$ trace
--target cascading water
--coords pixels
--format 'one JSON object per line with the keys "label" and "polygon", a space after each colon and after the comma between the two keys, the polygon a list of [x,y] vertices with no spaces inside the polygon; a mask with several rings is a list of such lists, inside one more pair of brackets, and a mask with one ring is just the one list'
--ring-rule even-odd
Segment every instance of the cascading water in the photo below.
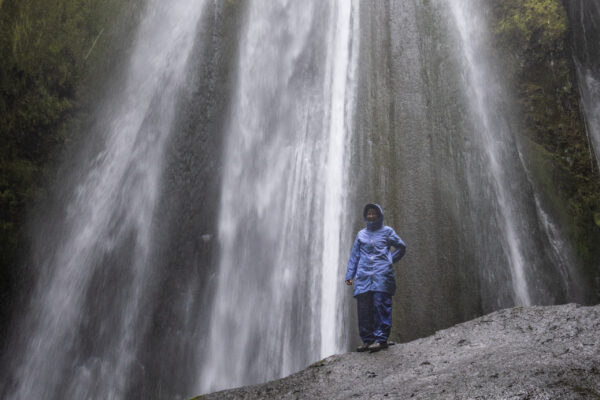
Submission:
{"label": "cascading water", "polygon": [[[600,170],[600,48],[598,44],[600,40],[600,0],[574,0],[566,3],[566,7],[572,29],[572,47],[573,57],[576,68],[578,85],[590,149],[593,154],[590,158],[595,158],[597,170]],[[596,297],[600,296],[600,277],[596,277]]]}
{"label": "cascading water", "polygon": [[[465,84],[471,109],[475,116],[475,132],[479,134],[474,139],[474,143],[483,150],[483,159],[473,159],[469,161],[471,170],[469,183],[473,192],[479,192],[481,186],[490,185],[486,188],[493,197],[486,200],[495,203],[493,213],[500,230],[498,239],[502,244],[506,260],[510,269],[510,280],[512,287],[514,305],[531,305],[533,302],[527,269],[535,259],[525,254],[527,247],[535,249],[534,245],[529,241],[526,227],[522,225],[524,219],[522,206],[519,202],[521,188],[513,183],[523,178],[523,174],[518,172],[519,161],[515,140],[509,126],[508,116],[504,115],[507,109],[502,103],[505,99],[488,62],[485,44],[487,33],[477,6],[467,2],[450,0],[448,4],[460,36],[465,64]],[[479,163],[486,164],[485,172],[487,176],[480,176]],[[490,280],[498,282],[497,276],[492,276]]]}
{"label": "cascading water", "polygon": [[103,101],[88,158],[77,165],[63,202],[48,218],[53,228],[39,230],[34,258],[40,274],[31,305],[7,359],[10,372],[0,392],[8,398],[174,398],[281,377],[330,354],[345,350],[355,329],[344,314],[350,291],[343,284],[343,271],[356,229],[362,226],[359,206],[369,200],[383,203],[387,221],[406,241],[409,251],[396,270],[398,286],[394,309],[395,338],[406,341],[501,307],[571,301],[578,288],[571,284],[571,265],[560,228],[543,209],[526,167],[511,102],[495,70],[485,18],[478,1],[390,2],[268,0],[241,2],[174,0],[168,3],[149,0],[131,55],[123,87]]}
{"label": "cascading water", "polygon": [[594,73],[592,69],[585,67],[581,63],[577,63],[577,68],[579,80],[578,80],[586,121],[586,125],[588,132],[591,147],[594,151],[597,162],[597,167],[600,168],[599,154],[600,144],[600,121],[599,117],[600,113],[600,82],[599,75]]}
{"label": "cascading water", "polygon": [[186,65],[195,40],[195,32],[203,7],[202,1],[175,0],[171,2],[149,1],[129,62],[126,81],[120,92],[107,102],[119,105],[99,119],[101,149],[93,159],[83,161],[75,188],[69,198],[65,216],[53,229],[57,236],[37,238],[47,250],[43,255],[39,278],[21,335],[24,347],[14,350],[14,373],[6,399],[79,399],[90,398],[119,399],[127,397],[130,370],[136,367],[137,347],[148,326],[148,319],[143,315],[144,303],[152,294],[150,289],[154,270],[152,259],[154,230],[153,223],[160,188],[165,145],[172,128],[178,93],[185,80]]}
{"label": "cascading water", "polygon": [[[527,166],[521,138],[518,133],[519,113],[511,104],[512,100],[493,65],[502,65],[493,56],[481,8],[463,1],[449,0],[448,4],[459,34],[465,67],[465,88],[473,116],[473,137],[471,150],[466,155],[469,187],[475,202],[485,199],[487,206],[473,203],[474,226],[490,217],[492,225],[484,228],[488,234],[478,234],[483,240],[478,247],[480,263],[486,283],[484,287],[496,296],[492,309],[512,305],[553,304],[558,301],[577,300],[584,298],[577,264],[560,228],[544,209]],[[509,301],[503,300],[496,287],[503,281],[510,282],[512,289],[512,297]],[[510,271],[507,276],[502,272],[504,262]],[[495,242],[500,246],[500,252],[493,252]],[[495,237],[487,236],[491,231]]]}
{"label": "cascading water", "polygon": [[574,0],[568,2],[568,9],[573,28],[573,49],[581,98],[586,121],[586,125],[591,146],[594,150],[597,166],[600,170],[600,52],[597,47],[600,39],[600,1],[594,0]]}
{"label": "cascading water", "polygon": [[200,356],[202,363],[199,392],[203,392],[280,377],[341,349],[343,313],[339,303],[344,297],[340,291],[340,250],[345,255],[347,234],[342,219],[344,215],[345,150],[352,125],[354,67],[357,49],[355,36],[358,14],[354,2],[341,1],[329,2],[258,1],[250,3],[239,56],[235,100],[231,109],[224,154],[224,165],[219,222],[220,259],[207,345]]}

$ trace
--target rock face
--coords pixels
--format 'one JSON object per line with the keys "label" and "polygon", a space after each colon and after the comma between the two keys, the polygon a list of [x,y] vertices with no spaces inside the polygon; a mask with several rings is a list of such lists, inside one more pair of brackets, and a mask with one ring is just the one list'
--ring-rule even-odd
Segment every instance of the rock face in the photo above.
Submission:
{"label": "rock face", "polygon": [[213,393],[196,399],[386,399],[390,398],[413,399],[600,399],[600,305],[588,307],[570,304],[561,306],[516,308],[499,311],[436,333],[432,336],[403,344],[398,344],[378,353],[353,353],[332,356],[286,378],[263,384]]}

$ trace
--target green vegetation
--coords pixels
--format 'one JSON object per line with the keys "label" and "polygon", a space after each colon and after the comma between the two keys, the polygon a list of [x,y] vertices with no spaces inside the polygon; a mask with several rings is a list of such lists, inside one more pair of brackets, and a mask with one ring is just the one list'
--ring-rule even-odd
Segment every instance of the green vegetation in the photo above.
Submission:
{"label": "green vegetation", "polygon": [[24,276],[15,266],[20,248],[26,247],[26,238],[23,231],[29,206],[44,195],[43,189],[59,153],[75,133],[83,115],[82,111],[91,100],[93,82],[110,68],[115,59],[113,55],[127,40],[115,41],[118,36],[127,35],[134,19],[124,20],[127,10],[133,16],[135,0],[2,0],[0,4],[0,291],[0,321],[5,321],[6,304],[12,299]]}
{"label": "green vegetation", "polygon": [[600,209],[600,178],[591,153],[580,111],[579,98],[571,53],[569,24],[566,13],[560,0],[499,0],[494,2],[493,10],[494,30],[497,42],[504,51],[507,77],[514,84],[524,121],[523,128],[532,161],[531,168],[538,185],[544,194],[544,200],[552,212],[566,228],[578,255],[587,267],[591,277],[598,274],[597,263],[600,258],[600,229],[596,220]]}

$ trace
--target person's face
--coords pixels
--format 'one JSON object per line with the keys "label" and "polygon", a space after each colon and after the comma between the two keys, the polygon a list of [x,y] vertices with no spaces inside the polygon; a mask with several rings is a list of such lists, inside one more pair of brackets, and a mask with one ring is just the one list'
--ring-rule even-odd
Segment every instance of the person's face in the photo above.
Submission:
{"label": "person's face", "polygon": [[368,222],[375,222],[377,219],[379,215],[378,211],[376,209],[370,208],[367,211],[366,218]]}

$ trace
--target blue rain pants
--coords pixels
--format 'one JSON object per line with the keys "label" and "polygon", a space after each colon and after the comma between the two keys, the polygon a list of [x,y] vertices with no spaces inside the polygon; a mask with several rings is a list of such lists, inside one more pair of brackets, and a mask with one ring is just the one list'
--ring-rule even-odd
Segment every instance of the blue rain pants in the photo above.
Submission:
{"label": "blue rain pants", "polygon": [[389,293],[369,291],[359,294],[355,297],[357,301],[358,314],[359,334],[363,342],[369,344],[375,342],[384,343],[388,340],[392,323],[392,297]]}

